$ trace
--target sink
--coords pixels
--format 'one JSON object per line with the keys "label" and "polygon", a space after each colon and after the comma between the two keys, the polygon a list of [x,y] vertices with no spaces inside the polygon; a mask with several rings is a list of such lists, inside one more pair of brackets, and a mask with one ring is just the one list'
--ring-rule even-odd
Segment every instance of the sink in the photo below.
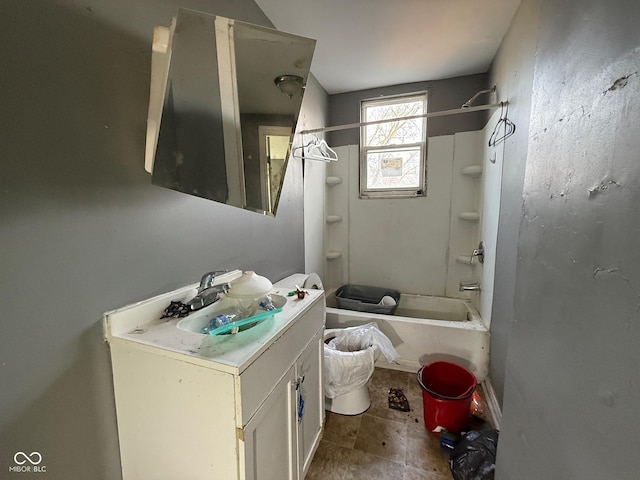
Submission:
{"label": "sink", "polygon": [[271,294],[272,301],[276,309],[269,311],[260,308],[251,316],[215,330],[209,334],[203,334],[202,330],[209,325],[211,319],[221,314],[229,312],[235,304],[234,300],[229,298],[225,298],[215,303],[203,311],[196,312],[178,322],[177,327],[178,329],[192,333],[196,333],[205,336],[222,335],[245,331],[257,325],[261,322],[280,312],[287,302],[286,298],[279,295]]}

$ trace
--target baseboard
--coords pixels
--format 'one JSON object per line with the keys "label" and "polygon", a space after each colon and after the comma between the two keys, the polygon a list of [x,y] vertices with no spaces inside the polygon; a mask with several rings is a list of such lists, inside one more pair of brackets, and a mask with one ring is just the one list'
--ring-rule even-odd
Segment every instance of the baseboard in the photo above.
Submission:
{"label": "baseboard", "polygon": [[485,400],[487,404],[489,410],[489,414],[491,422],[494,428],[500,430],[501,422],[502,418],[502,414],[495,390],[493,387],[489,377],[486,377],[482,383],[485,395]]}

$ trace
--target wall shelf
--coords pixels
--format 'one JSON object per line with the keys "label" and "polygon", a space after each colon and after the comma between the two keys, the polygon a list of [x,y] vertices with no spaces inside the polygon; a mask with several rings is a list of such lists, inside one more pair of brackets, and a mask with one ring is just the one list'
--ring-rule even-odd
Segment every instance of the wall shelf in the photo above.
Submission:
{"label": "wall shelf", "polygon": [[340,215],[333,214],[331,215],[327,215],[326,218],[326,223],[334,223],[342,221],[343,217]]}
{"label": "wall shelf", "polygon": [[462,168],[460,174],[472,177],[477,177],[481,175],[483,171],[483,166],[481,165],[472,165]]}
{"label": "wall shelf", "polygon": [[329,260],[333,260],[341,258],[343,254],[341,253],[343,252],[339,251],[331,250],[333,251],[328,251],[325,256],[326,259]]}
{"label": "wall shelf", "polygon": [[343,182],[341,177],[332,176],[328,176],[325,181],[328,186],[334,186]]}
{"label": "wall shelf", "polygon": [[461,212],[458,216],[459,219],[467,221],[478,221],[480,218],[480,214],[477,212],[472,211],[469,211],[465,212]]}

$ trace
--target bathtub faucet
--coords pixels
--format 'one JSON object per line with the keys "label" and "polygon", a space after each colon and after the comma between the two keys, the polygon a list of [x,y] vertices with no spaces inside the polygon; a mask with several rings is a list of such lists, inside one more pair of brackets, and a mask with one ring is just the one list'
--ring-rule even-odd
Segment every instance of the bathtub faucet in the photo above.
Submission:
{"label": "bathtub faucet", "polygon": [[478,282],[474,282],[472,283],[460,283],[459,286],[459,291],[463,292],[468,291],[481,291],[481,288]]}

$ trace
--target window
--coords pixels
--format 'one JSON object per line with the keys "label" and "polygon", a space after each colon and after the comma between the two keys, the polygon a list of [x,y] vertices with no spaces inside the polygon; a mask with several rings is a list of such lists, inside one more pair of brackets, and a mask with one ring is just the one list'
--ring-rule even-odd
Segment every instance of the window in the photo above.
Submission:
{"label": "window", "polygon": [[426,194],[426,116],[404,120],[399,118],[427,115],[427,92],[405,96],[363,101],[361,105],[361,122],[366,123],[386,120],[390,121],[362,126],[360,140],[360,198],[390,198],[422,196]]}

